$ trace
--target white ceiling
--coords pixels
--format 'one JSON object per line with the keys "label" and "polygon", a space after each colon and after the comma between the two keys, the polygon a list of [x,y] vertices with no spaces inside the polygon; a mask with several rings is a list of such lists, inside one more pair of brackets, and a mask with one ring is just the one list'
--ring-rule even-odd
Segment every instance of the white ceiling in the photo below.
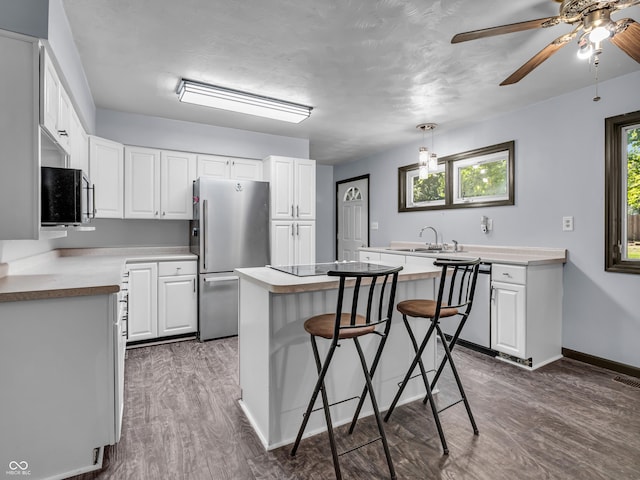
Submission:
{"label": "white ceiling", "polygon": [[[572,42],[515,85],[500,87],[499,83],[555,38],[572,30],[564,24],[542,30],[527,31],[453,45],[449,42],[454,33],[556,15],[560,4],[547,0],[242,0],[63,0],[72,30],[97,107],[267,133],[310,139],[310,156],[321,163],[336,164],[419,139],[415,126],[426,121],[440,124],[436,132],[511,110],[593,84],[593,73],[586,62],[576,59],[577,42]],[[174,91],[182,77],[314,106],[311,117],[298,125],[180,103]],[[606,44],[598,72],[601,81],[640,70],[639,64],[612,45]],[[614,20],[630,16],[640,22],[640,5],[615,14]]]}

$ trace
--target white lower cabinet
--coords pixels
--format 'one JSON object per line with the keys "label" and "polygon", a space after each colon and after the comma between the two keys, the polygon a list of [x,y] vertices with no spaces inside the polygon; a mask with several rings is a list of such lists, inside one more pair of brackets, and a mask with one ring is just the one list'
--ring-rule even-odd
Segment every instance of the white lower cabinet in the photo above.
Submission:
{"label": "white lower cabinet", "polygon": [[[161,268],[158,280],[158,337],[195,332],[197,328],[197,279],[195,274],[185,275],[180,274],[164,276]],[[161,266],[171,267],[161,263]]]}
{"label": "white lower cabinet", "polygon": [[129,274],[129,330],[128,341],[132,342],[188,333],[195,333],[197,329],[197,261],[168,261],[167,262],[127,263],[127,270]]}
{"label": "white lower cabinet", "polygon": [[562,264],[517,266],[493,263],[492,268],[491,297],[491,348],[499,353],[499,358],[534,369],[561,357],[562,307],[563,288],[562,283]]}
{"label": "white lower cabinet", "polygon": [[315,263],[315,221],[271,221],[271,265],[277,265],[311,264]]}

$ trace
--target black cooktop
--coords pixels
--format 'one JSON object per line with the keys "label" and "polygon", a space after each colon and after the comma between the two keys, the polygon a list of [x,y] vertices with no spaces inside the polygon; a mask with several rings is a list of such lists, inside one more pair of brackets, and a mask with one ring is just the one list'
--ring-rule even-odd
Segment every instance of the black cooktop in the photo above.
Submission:
{"label": "black cooktop", "polygon": [[392,267],[386,265],[374,264],[363,262],[351,261],[353,262],[336,262],[301,265],[279,266],[270,266],[270,268],[286,273],[300,277],[326,275],[329,271],[352,272],[362,272],[373,273],[386,270]]}

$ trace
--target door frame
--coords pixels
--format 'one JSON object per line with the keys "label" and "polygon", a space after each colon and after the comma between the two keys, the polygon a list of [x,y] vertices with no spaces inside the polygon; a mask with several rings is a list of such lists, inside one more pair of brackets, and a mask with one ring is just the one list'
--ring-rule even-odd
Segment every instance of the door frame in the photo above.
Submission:
{"label": "door frame", "polygon": [[338,211],[340,202],[338,196],[339,186],[342,184],[365,179],[367,186],[367,215],[368,223],[366,231],[367,247],[370,245],[370,227],[369,229],[370,221],[370,174],[366,174],[355,177],[353,177],[335,182],[335,230],[334,228],[335,236],[335,247],[334,254],[336,261],[338,257],[338,218],[339,214]]}

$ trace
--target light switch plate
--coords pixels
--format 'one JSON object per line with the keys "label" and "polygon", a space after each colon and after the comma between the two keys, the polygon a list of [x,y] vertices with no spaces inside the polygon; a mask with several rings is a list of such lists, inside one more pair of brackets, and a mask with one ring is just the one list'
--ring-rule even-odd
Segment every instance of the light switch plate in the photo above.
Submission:
{"label": "light switch plate", "polygon": [[378,222],[371,222],[370,226],[371,230],[378,230],[379,228],[379,226]]}
{"label": "light switch plate", "polygon": [[563,218],[563,222],[562,227],[563,231],[573,231],[574,229],[574,217],[572,216],[566,216],[564,217]]}

